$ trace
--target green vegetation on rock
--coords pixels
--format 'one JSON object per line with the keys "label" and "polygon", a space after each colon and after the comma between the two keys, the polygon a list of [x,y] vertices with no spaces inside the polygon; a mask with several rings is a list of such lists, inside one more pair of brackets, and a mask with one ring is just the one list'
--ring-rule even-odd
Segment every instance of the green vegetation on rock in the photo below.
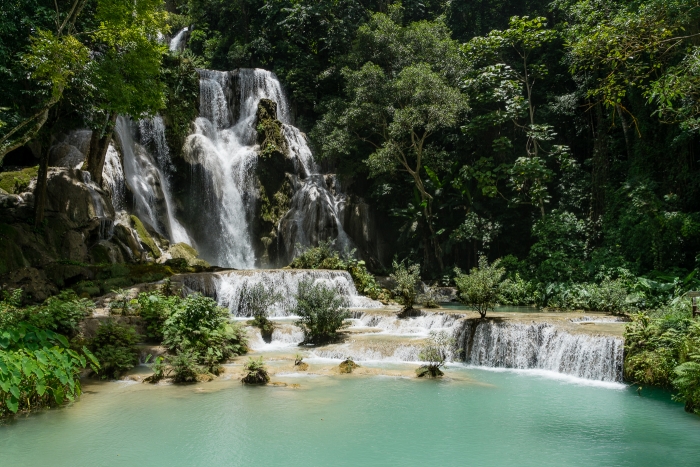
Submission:
{"label": "green vegetation on rock", "polygon": [[244,365],[244,369],[245,373],[241,380],[243,383],[252,385],[259,384],[266,384],[271,380],[264,364],[262,356],[257,359],[251,358]]}
{"label": "green vegetation on rock", "polygon": [[154,258],[160,258],[161,254],[160,250],[151,236],[148,232],[143,224],[139,218],[134,215],[131,215],[130,218],[132,225],[138,236],[141,242],[148,250],[152,254]]}
{"label": "green vegetation on rock", "polygon": [[0,194],[3,191],[10,194],[19,194],[26,191],[32,178],[36,178],[38,173],[38,166],[36,167],[26,168],[19,171],[0,172]]}

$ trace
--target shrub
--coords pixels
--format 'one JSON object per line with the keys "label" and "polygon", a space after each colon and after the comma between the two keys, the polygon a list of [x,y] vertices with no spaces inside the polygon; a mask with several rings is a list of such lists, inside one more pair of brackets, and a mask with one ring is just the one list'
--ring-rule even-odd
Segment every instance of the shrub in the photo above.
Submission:
{"label": "shrub", "polygon": [[165,321],[163,329],[163,343],[176,353],[187,352],[192,352],[199,364],[204,364],[210,372],[215,372],[219,363],[223,362],[234,356],[242,354],[246,351],[246,344],[245,333],[240,325],[229,322],[229,311],[218,306],[213,299],[197,294],[193,294],[183,299],[180,306],[176,307]]}
{"label": "shrub", "polygon": [[344,321],[350,316],[346,309],[348,305],[346,298],[338,294],[336,290],[321,282],[315,283],[311,280],[304,280],[299,283],[296,299],[297,303],[292,313],[301,317],[294,323],[303,330],[305,337],[304,343],[322,344],[335,338],[338,330],[344,327]]}
{"label": "shrub", "polygon": [[101,368],[99,375],[102,379],[117,379],[138,364],[138,351],[135,345],[139,341],[139,337],[132,327],[117,323],[112,320],[111,319],[97,329],[96,336],[90,341],[90,346]]}
{"label": "shrub", "polygon": [[137,297],[137,301],[139,309],[139,313],[146,327],[146,337],[160,343],[163,339],[163,330],[166,320],[175,309],[181,305],[182,299],[176,296],[167,296],[158,290],[154,292],[142,292]]}
{"label": "shrub", "polygon": [[464,274],[456,268],[455,271],[456,275],[454,280],[457,287],[459,300],[466,305],[474,308],[480,314],[481,318],[485,317],[488,310],[492,310],[496,304],[498,299],[498,294],[502,278],[505,272],[504,269],[499,267],[499,260],[495,260],[493,264],[489,265],[486,257],[482,255],[479,259],[479,267],[473,268],[469,274]]}
{"label": "shrub", "polygon": [[439,377],[444,375],[440,369],[450,357],[455,345],[455,340],[444,331],[437,332],[431,331],[428,340],[424,345],[419,355],[420,360],[427,362],[416,370],[417,377]]}
{"label": "shrub", "polygon": [[173,376],[173,381],[179,383],[196,382],[199,375],[205,372],[203,368],[199,366],[197,362],[198,360],[197,356],[194,352],[187,350],[176,353],[178,354],[169,357],[168,361],[170,365]]}
{"label": "shrub", "polygon": [[497,297],[497,302],[502,305],[517,306],[524,306],[536,304],[536,291],[533,285],[521,278],[520,273],[515,273],[514,277],[505,279],[499,286]]}
{"label": "shrub", "polygon": [[335,249],[335,240],[319,241],[318,246],[304,249],[289,265],[292,269],[317,269],[344,270],[349,272],[352,278],[358,292],[374,299],[387,299],[386,295],[376,281],[375,277],[367,270],[365,262],[355,257],[355,250],[347,251],[342,254]]}
{"label": "shrub", "polygon": [[245,373],[241,381],[246,384],[265,384],[269,382],[270,378],[261,356],[257,359],[249,358],[248,362],[244,366]]}
{"label": "shrub", "polygon": [[137,308],[137,301],[130,298],[130,291],[123,289],[115,289],[111,291],[115,295],[109,304],[110,314],[129,315],[136,314]]}
{"label": "shrub", "polygon": [[306,371],[308,368],[308,364],[304,362],[303,361],[303,356],[300,354],[296,354],[295,357],[294,364],[294,368],[297,370],[302,371]]}
{"label": "shrub", "polygon": [[416,299],[416,284],[420,279],[420,265],[416,264],[408,265],[404,261],[398,262],[395,259],[392,264],[394,270],[389,276],[397,283],[393,291],[394,295],[400,302],[403,306],[403,311],[412,310]]}
{"label": "shrub", "polygon": [[269,308],[276,303],[282,300],[281,294],[268,290],[261,282],[247,288],[242,292],[239,310],[246,312],[253,317],[253,325],[260,328],[263,337],[271,336],[274,329],[274,324],[268,319]]}

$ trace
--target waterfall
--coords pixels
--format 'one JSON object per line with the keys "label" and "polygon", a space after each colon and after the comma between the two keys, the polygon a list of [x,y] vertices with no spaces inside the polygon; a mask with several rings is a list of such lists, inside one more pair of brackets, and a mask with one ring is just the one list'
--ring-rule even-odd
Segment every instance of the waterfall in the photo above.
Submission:
{"label": "waterfall", "polygon": [[184,50],[189,29],[185,27],[178,32],[169,43],[169,48],[170,52],[179,52]]}
{"label": "waterfall", "polygon": [[[120,115],[117,120],[115,127],[115,134],[123,155],[124,165],[124,180],[133,196],[135,212],[140,219],[160,234],[170,239],[173,243],[184,242],[189,244],[190,240],[186,230],[175,217],[174,210],[174,203],[171,196],[169,180],[158,163],[160,161],[166,168],[169,162],[164,134],[164,126],[161,118],[157,117],[148,122],[141,121],[139,125],[144,129],[142,139],[137,143],[134,135],[136,131],[130,120]],[[144,146],[149,142],[153,142],[157,150],[163,150],[167,152],[159,153],[155,159]]]}
{"label": "waterfall", "polygon": [[94,209],[95,215],[99,222],[99,231],[98,235],[101,240],[108,240],[112,238],[114,231],[114,222],[107,206],[106,207],[102,196],[98,193],[99,187],[91,180],[90,172],[86,171],[80,171],[82,178],[82,180],[88,191],[92,201],[92,205]]}
{"label": "waterfall", "polygon": [[465,363],[482,366],[521,369],[543,369],[593,380],[622,382],[623,348],[623,340],[617,337],[582,334],[573,334],[547,323],[534,323],[529,324],[505,322],[473,320],[465,320],[464,326],[458,334],[458,346],[464,354]]}
{"label": "waterfall", "polygon": [[256,284],[262,283],[268,291],[280,294],[283,299],[270,310],[271,316],[279,317],[288,315],[296,304],[295,296],[298,290],[299,283],[305,280],[311,280],[316,283],[321,282],[333,288],[348,300],[350,308],[378,308],[383,307],[381,303],[359,295],[348,272],[344,271],[316,270],[258,270],[256,271],[228,271],[206,274],[196,274],[184,275],[177,277],[189,291],[199,292],[215,298],[220,306],[228,308],[232,315],[244,317],[252,315],[246,306],[245,299],[246,290]]}
{"label": "waterfall", "polygon": [[120,211],[124,209],[125,197],[125,179],[121,161],[118,153],[112,144],[110,144],[107,151],[105,162],[103,169],[103,179],[108,188],[111,195],[112,203],[115,211]]}
{"label": "waterfall", "polygon": [[293,190],[289,211],[279,221],[277,242],[285,256],[271,260],[273,264],[288,264],[293,257],[297,245],[307,246],[317,244],[319,240],[337,238],[339,248],[352,247],[352,242],[343,229],[341,219],[345,200],[334,177],[320,174],[304,135],[291,124],[289,105],[279,81],[273,73],[259,69],[242,69],[231,72],[200,70],[200,114],[194,123],[194,133],[187,137],[184,148],[185,159],[192,167],[197,179],[191,187],[188,220],[194,240],[199,245],[202,256],[210,262],[221,266],[248,269],[258,266],[260,258],[255,257],[253,232],[259,189],[255,171],[258,163],[255,122],[258,105],[263,97],[277,103],[277,118],[283,124],[282,132],[289,145],[288,158],[292,161],[295,173],[288,174]]}

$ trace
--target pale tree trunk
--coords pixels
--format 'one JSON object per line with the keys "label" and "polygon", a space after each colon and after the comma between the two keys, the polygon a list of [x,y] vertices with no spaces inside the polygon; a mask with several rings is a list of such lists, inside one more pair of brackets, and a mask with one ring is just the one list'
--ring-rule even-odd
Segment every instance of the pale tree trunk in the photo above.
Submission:
{"label": "pale tree trunk", "polygon": [[92,179],[97,185],[101,185],[103,169],[108,148],[111,141],[115,123],[117,118],[117,113],[111,112],[103,133],[97,130],[93,131],[91,139],[90,147],[86,165]]}
{"label": "pale tree trunk", "polygon": [[34,224],[37,228],[43,223],[47,196],[47,186],[49,159],[50,141],[50,136],[46,136],[41,139],[41,146],[40,161],[36,186],[34,192],[34,208],[35,220]]}

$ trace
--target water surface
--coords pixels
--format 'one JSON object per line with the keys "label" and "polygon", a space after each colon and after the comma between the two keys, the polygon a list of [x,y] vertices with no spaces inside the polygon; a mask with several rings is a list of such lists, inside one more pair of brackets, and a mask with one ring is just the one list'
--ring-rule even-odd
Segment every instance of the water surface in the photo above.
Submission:
{"label": "water surface", "polygon": [[20,418],[0,428],[0,466],[13,466],[221,466],[599,466],[697,466],[700,458],[700,417],[688,414],[664,392],[643,392],[640,398],[633,389],[614,383],[587,382],[566,377],[553,379],[531,371],[494,371],[455,367],[448,369],[450,379],[435,381],[385,377],[278,375],[273,379],[301,385],[298,389],[275,387],[245,387],[236,381],[220,381],[198,385],[157,387],[136,383],[108,383],[87,386],[88,392],[73,406]]}

